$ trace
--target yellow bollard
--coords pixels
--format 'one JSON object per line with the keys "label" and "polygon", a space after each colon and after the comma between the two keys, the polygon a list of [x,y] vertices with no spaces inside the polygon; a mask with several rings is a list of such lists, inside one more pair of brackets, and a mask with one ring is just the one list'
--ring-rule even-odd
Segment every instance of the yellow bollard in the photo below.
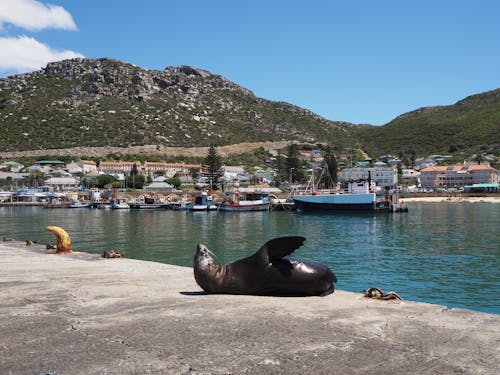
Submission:
{"label": "yellow bollard", "polygon": [[57,249],[56,254],[65,254],[70,253],[72,252],[71,241],[70,237],[67,232],[63,229],[59,227],[55,226],[48,226],[47,225],[46,230],[55,234],[57,240],[57,244],[56,249]]}

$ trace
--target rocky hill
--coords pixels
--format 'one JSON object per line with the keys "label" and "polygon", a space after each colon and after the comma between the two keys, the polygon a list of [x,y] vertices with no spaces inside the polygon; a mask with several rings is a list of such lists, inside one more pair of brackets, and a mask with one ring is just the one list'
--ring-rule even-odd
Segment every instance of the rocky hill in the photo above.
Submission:
{"label": "rocky hill", "polygon": [[169,146],[183,147],[236,144],[242,142],[252,142],[294,140],[306,142],[327,141],[338,144],[349,144],[352,124],[328,121],[307,110],[282,102],[273,102],[256,97],[252,92],[218,75],[214,75],[207,71],[186,66],[168,67],[163,71],[149,70],[111,59],[73,59],[48,64],[46,68],[36,72],[8,77],[0,80],[0,151],[45,150],[87,146],[94,147],[105,146],[126,147],[146,145],[155,145],[159,149]]}
{"label": "rocky hill", "polygon": [[218,75],[188,66],[168,67],[164,71],[148,70],[115,60],[104,59],[75,59],[52,63],[40,71],[0,79],[0,155],[19,155],[19,151],[31,150],[39,155],[52,155],[73,153],[75,149],[91,156],[92,150],[121,149],[126,153],[130,150],[156,150],[164,154],[167,149],[231,145],[247,143],[294,141],[312,143],[329,143],[339,151],[356,147],[374,157],[385,154],[422,156],[437,153],[458,153],[465,158],[479,150],[500,154],[500,89],[472,96],[449,106],[425,107],[402,115],[383,126],[358,125],[327,120],[305,109],[283,102],[273,102],[257,97],[250,91]]}

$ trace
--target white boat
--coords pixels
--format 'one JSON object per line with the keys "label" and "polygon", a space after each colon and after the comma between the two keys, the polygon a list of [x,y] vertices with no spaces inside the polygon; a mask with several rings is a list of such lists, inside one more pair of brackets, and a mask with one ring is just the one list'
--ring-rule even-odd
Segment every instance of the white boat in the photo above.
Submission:
{"label": "white boat", "polygon": [[130,205],[128,203],[125,199],[119,199],[111,201],[110,206],[111,209],[130,209]]}
{"label": "white boat", "polygon": [[268,211],[270,206],[269,197],[269,193],[264,192],[258,189],[251,189],[247,190],[242,189],[234,190],[224,202],[219,205],[219,210],[224,211],[236,212],[251,211]]}
{"label": "white boat", "polygon": [[[389,212],[390,208],[388,200],[384,198],[380,199],[377,198],[376,187],[370,177],[366,180],[352,181],[348,183],[347,191],[324,190],[320,190],[314,185],[314,173],[305,191],[297,193],[293,196],[293,201],[296,209],[300,211],[348,212]],[[327,172],[326,165],[322,173]]]}
{"label": "white boat", "polygon": [[169,208],[169,204],[161,201],[156,197],[149,194],[145,194],[147,195],[140,196],[138,200],[135,202],[131,202],[129,203],[130,209],[136,210],[137,209],[167,209]]}
{"label": "white boat", "polygon": [[195,197],[195,201],[188,206],[189,211],[216,211],[218,207],[217,206],[213,200],[213,196],[204,191],[200,195]]}
{"label": "white boat", "polygon": [[169,202],[168,204],[170,209],[177,211],[186,211],[190,208],[191,204],[192,203],[188,200],[182,199],[184,200]]}
{"label": "white boat", "polygon": [[67,206],[69,208],[92,208],[92,204],[93,203],[89,202],[74,201]]}

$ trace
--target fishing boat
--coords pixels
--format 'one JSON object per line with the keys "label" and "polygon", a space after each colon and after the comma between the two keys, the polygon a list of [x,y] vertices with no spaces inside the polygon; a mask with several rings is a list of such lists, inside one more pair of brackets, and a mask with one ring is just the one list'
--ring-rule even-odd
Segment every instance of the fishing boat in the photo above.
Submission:
{"label": "fishing boat", "polygon": [[218,208],[213,199],[212,195],[205,191],[199,195],[195,197],[195,201],[187,207],[191,211],[216,211]]}
{"label": "fishing boat", "polygon": [[169,204],[162,202],[158,197],[148,194],[144,194],[146,195],[141,195],[135,202],[131,202],[129,203],[130,209],[134,210],[141,209],[165,209],[169,208]]}
{"label": "fishing boat", "polygon": [[110,203],[110,208],[113,209],[130,209],[130,205],[128,204],[127,200],[123,199],[118,199],[114,200],[111,200]]}
{"label": "fishing boat", "polygon": [[369,185],[366,181],[357,181],[355,182],[349,182],[348,192],[336,192],[317,190],[309,194],[305,193],[294,195],[293,199],[296,209],[300,211],[370,211],[385,210],[387,207],[383,204],[378,204],[375,192],[370,192]]}
{"label": "fishing boat", "polygon": [[92,208],[92,202],[91,202],[74,201],[68,205],[66,206],[69,208]]}
{"label": "fishing boat", "polygon": [[171,209],[177,211],[187,211],[191,206],[191,202],[187,197],[183,197],[183,198],[179,200],[171,201],[168,203],[169,209]]}
{"label": "fishing boat", "polygon": [[384,192],[377,194],[376,184],[371,180],[370,173],[368,179],[351,181],[348,183],[347,190],[322,190],[317,188],[314,183],[314,174],[308,185],[313,190],[307,190],[303,192],[299,192],[293,195],[293,201],[295,206],[298,211],[347,212],[406,212],[399,202],[397,192],[389,196]]}
{"label": "fishing boat", "polygon": [[269,193],[263,191],[258,189],[236,189],[230,193],[226,200],[219,205],[219,210],[224,211],[240,212],[247,211],[268,211],[270,206],[269,197]]}

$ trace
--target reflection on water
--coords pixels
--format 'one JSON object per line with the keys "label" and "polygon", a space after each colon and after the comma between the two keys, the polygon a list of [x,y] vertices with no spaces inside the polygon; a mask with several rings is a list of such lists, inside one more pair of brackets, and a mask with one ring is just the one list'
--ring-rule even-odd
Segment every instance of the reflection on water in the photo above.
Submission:
{"label": "reflection on water", "polygon": [[395,290],[406,299],[436,303],[454,307],[462,307],[489,312],[500,313],[500,308],[496,294],[500,286],[500,248],[499,243],[500,205],[483,203],[412,203],[409,213],[388,215],[334,215],[279,212],[218,213],[196,212],[65,209],[19,208],[0,208],[0,236],[10,236],[20,240],[35,239],[41,243],[54,242],[52,234],[44,231],[45,225],[58,225],[70,232],[75,249],[98,253],[112,249],[124,250],[128,257],[187,266],[191,266],[196,243],[204,243],[216,254],[218,263],[225,263],[251,254],[270,238],[286,235],[301,235],[308,238],[305,245],[294,253],[295,257],[324,263],[331,267],[338,276],[338,289],[360,292],[367,287],[378,286],[386,291]]}

